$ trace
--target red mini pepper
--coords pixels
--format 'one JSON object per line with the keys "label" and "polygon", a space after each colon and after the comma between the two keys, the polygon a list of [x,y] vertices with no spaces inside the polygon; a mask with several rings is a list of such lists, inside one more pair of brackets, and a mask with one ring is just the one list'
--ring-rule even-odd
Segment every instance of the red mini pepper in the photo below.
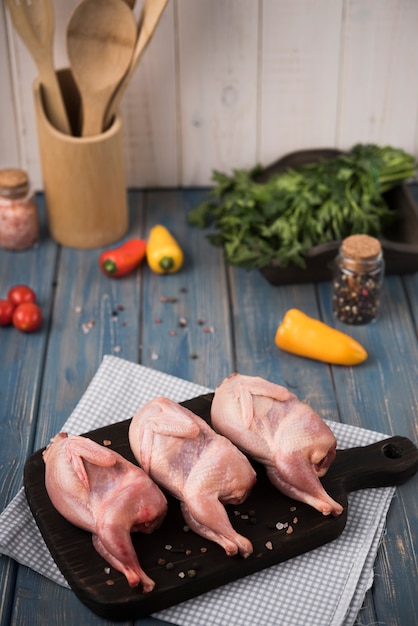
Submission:
{"label": "red mini pepper", "polygon": [[138,238],[134,238],[127,241],[118,247],[110,250],[104,251],[99,258],[99,265],[104,274],[111,277],[121,277],[133,271],[141,262],[145,256],[146,248],[146,241]]}

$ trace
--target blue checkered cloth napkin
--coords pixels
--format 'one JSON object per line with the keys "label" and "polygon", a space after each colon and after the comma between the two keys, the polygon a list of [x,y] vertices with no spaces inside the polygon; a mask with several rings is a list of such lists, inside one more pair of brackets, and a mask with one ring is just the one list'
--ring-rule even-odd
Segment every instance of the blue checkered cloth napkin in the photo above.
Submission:
{"label": "blue checkered cloth napkin", "polygon": [[[395,490],[391,487],[359,491],[349,495],[348,520],[342,535],[332,542],[303,555],[264,570],[157,613],[155,617],[183,626],[240,626],[244,623],[251,624],[298,626],[352,626],[360,609],[366,592],[373,582],[373,565],[383,531],[387,512]],[[72,434],[78,434],[130,418],[139,407],[154,397],[163,395],[175,401],[183,401],[208,392],[207,388],[113,356],[105,356],[88,388],[62,429]],[[68,587],[68,583],[57,568],[32,516],[22,488],[0,516],[0,552],[31,568],[61,585]],[[327,421],[336,435],[339,448],[367,445],[386,438],[385,435],[355,427]]]}

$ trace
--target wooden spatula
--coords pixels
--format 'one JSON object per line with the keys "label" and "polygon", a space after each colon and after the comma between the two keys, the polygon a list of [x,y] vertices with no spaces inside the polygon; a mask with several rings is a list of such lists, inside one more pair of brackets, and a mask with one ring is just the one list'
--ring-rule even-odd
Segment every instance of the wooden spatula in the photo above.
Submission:
{"label": "wooden spatula", "polygon": [[51,0],[6,0],[12,21],[15,28],[36,63],[42,88],[46,116],[55,128],[65,134],[72,134],[64,102],[54,67],[53,57],[54,14]]}
{"label": "wooden spatula", "polygon": [[127,71],[113,93],[106,111],[104,121],[104,130],[109,126],[119,106],[122,97],[135,71],[140,60],[152,37],[165,8],[169,0],[145,0],[139,22],[137,39],[133,55]]}

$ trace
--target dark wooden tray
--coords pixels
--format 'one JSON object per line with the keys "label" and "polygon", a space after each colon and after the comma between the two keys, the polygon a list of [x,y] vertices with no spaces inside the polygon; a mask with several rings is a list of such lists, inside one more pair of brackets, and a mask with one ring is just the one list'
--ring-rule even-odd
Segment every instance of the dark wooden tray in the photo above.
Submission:
{"label": "dark wooden tray", "polygon": [[[418,271],[418,207],[406,184],[401,184],[383,195],[390,208],[398,212],[400,216],[399,223],[393,227],[392,231],[380,237],[385,263],[385,271],[386,275],[395,274],[403,274]],[[332,241],[311,248],[305,256],[306,264],[305,269],[294,266],[282,267],[275,265],[269,265],[259,270],[271,285],[295,284],[330,280],[332,276],[332,264],[337,255],[341,241]],[[314,149],[294,152],[287,155],[266,168],[257,176],[257,180],[261,182],[266,180],[273,174],[282,172],[289,168],[297,168],[307,164],[334,157],[342,153],[334,149]]]}
{"label": "dark wooden tray", "polygon": [[[52,556],[78,598],[95,613],[108,619],[123,620],[138,618],[163,609],[235,580],[313,549],[337,538],[345,527],[347,516],[347,492],[368,487],[377,487],[400,484],[415,474],[418,467],[418,450],[409,439],[401,437],[394,437],[369,446],[337,451],[337,457],[323,481],[328,493],[345,507],[340,517],[325,517],[309,506],[293,501],[276,490],[267,479],[264,468],[254,463],[258,476],[257,484],[244,505],[227,507],[235,530],[252,539],[255,551],[249,558],[227,557],[219,546],[202,538],[191,531],[186,532],[178,502],[169,496],[168,514],[161,527],[151,535],[134,534],[133,539],[142,567],[156,582],[156,588],[149,594],[143,594],[140,589],[130,589],[124,576],[114,570],[107,574],[108,565],[93,548],[90,534],[70,524],[53,508],[46,491],[44,481],[43,449],[36,452],[27,460],[24,473],[25,490],[31,510]],[[130,460],[134,461],[128,442],[129,419],[85,434],[96,442],[111,441],[110,447]],[[209,422],[212,393],[181,403]],[[292,534],[276,528],[278,522],[292,526]],[[172,564],[172,569],[161,563],[161,559]],[[173,550],[165,549],[170,544]]]}

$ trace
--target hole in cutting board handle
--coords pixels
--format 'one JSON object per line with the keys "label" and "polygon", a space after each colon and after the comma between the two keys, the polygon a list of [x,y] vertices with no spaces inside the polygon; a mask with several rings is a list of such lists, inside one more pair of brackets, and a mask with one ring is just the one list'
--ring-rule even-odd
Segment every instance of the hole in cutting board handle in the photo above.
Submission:
{"label": "hole in cutting board handle", "polygon": [[395,444],[390,443],[385,445],[384,445],[382,449],[384,455],[389,459],[398,459],[402,457],[403,455],[403,451],[400,447]]}

